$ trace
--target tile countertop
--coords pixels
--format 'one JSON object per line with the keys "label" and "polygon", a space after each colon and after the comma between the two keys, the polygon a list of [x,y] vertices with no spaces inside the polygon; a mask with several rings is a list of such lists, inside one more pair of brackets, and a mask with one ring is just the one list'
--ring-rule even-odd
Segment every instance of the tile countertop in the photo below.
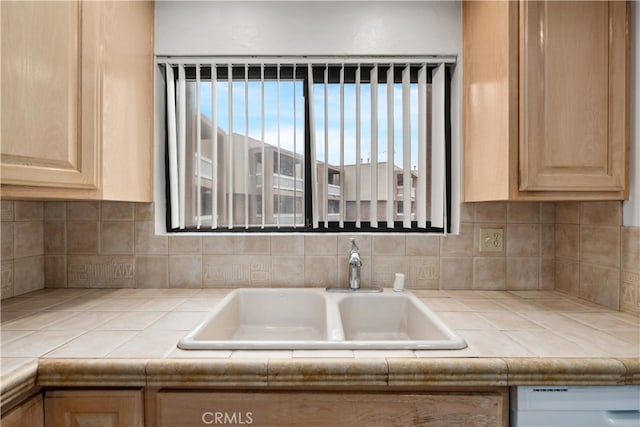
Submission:
{"label": "tile countertop", "polygon": [[640,318],[618,312],[554,291],[412,291],[465,339],[469,347],[463,350],[381,351],[366,350],[308,351],[185,351],[176,347],[178,340],[203,319],[214,306],[230,290],[196,289],[151,289],[131,290],[62,289],[38,291],[1,302],[1,374],[0,397],[4,405],[35,387],[93,386],[210,387],[261,387],[296,386],[313,387],[478,385],[482,386],[534,384],[640,384]]}

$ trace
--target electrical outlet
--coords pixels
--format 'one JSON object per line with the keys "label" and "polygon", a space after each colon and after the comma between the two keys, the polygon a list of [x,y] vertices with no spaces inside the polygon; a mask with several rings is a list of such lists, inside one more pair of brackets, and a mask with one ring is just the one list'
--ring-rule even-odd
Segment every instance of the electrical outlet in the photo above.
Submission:
{"label": "electrical outlet", "polygon": [[502,252],[504,245],[504,230],[501,228],[480,228],[480,243],[479,252]]}

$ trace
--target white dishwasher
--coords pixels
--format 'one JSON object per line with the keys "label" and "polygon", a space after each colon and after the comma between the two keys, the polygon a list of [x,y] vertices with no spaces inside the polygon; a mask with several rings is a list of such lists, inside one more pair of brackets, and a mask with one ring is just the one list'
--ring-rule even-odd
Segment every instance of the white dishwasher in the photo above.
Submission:
{"label": "white dishwasher", "polygon": [[623,386],[520,386],[511,388],[510,405],[510,427],[594,427],[599,426],[640,427],[640,386],[636,385]]}

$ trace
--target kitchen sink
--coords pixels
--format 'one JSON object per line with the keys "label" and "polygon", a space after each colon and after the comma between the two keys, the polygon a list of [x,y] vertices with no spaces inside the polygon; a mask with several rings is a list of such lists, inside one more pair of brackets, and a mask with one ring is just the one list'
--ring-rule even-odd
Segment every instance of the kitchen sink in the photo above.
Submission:
{"label": "kitchen sink", "polygon": [[189,350],[234,349],[458,349],[467,347],[465,341],[451,330],[417,298],[409,292],[396,293],[388,289],[376,294],[360,294],[356,292],[343,294],[328,293],[323,289],[238,289],[231,292],[214,308],[211,316],[180,340],[178,347]]}
{"label": "kitchen sink", "polygon": [[407,294],[395,294],[390,292],[382,295],[352,295],[344,298],[338,303],[344,334],[346,340],[361,341],[426,341],[437,342],[449,340],[446,326],[416,298],[412,298]]}

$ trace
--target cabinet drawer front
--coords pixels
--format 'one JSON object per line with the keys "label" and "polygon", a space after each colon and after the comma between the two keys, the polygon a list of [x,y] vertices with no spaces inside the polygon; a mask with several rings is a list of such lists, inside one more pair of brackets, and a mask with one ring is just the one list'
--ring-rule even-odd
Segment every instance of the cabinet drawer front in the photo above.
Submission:
{"label": "cabinet drawer front", "polygon": [[450,392],[410,393],[371,393],[339,392],[332,393],[294,392],[235,392],[231,393],[203,392],[160,392],[157,396],[156,418],[160,427],[189,427],[213,425],[292,426],[355,426],[359,425],[376,426],[456,426],[504,426],[503,412],[506,402],[500,393],[487,392],[477,393]]}
{"label": "cabinet drawer front", "polygon": [[520,16],[520,191],[625,191],[629,121],[628,116],[629,87],[628,66],[628,5],[624,2],[521,2]]}
{"label": "cabinet drawer front", "polygon": [[141,390],[77,390],[75,391],[55,391],[47,392],[45,399],[45,426],[50,427],[93,427],[97,426],[112,427],[144,427],[143,394]]}

